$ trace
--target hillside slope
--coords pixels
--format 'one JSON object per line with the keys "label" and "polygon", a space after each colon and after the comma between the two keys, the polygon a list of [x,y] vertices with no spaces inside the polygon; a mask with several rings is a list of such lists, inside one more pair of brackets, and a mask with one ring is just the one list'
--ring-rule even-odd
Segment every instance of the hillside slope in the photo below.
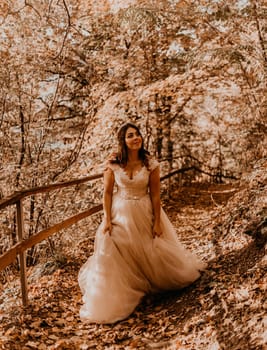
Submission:
{"label": "hillside slope", "polygon": [[20,304],[18,280],[9,276],[9,282],[2,287],[0,314],[0,348],[5,350],[38,349],[170,349],[205,350],[209,349],[250,350],[264,350],[266,343],[266,269],[267,265],[266,252],[266,201],[267,197],[266,162],[262,161],[256,165],[252,173],[244,177],[241,182],[230,185],[194,185],[176,188],[173,194],[172,200],[163,200],[164,206],[173,223],[182,242],[208,262],[208,268],[193,285],[180,291],[159,295],[147,296],[128,319],[113,325],[98,325],[81,323],[78,314],[81,303],[81,294],[77,284],[78,269],[92,251],[93,240],[81,243],[80,253],[64,262],[51,261],[30,271],[30,306],[23,311]]}

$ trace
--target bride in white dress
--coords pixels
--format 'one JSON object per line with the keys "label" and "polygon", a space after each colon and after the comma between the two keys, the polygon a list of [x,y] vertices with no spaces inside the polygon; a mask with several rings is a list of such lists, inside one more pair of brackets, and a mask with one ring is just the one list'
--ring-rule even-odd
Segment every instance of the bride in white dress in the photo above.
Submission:
{"label": "bride in white dress", "polygon": [[119,151],[115,159],[108,162],[104,175],[104,185],[103,202],[104,218],[96,233],[94,253],[80,269],[78,280],[83,296],[83,304],[80,311],[81,320],[98,323],[112,323],[127,318],[134,310],[144,295],[151,292],[157,292],[182,288],[194,282],[200,275],[199,271],[205,269],[205,264],[193,254],[184,248],[178,239],[174,228],[160,205],[160,180],[159,163],[151,158],[143,146],[143,139],[139,130],[134,124],[128,123],[121,127],[118,133]]}

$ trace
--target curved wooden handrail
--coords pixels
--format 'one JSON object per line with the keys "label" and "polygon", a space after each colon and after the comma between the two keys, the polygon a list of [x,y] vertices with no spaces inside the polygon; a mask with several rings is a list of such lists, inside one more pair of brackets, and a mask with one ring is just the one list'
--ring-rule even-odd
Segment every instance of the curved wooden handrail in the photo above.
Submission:
{"label": "curved wooden handrail", "polygon": [[[102,203],[92,208],[88,209],[65,220],[47,229],[41,231],[25,240],[24,237],[24,228],[23,211],[22,200],[26,197],[39,193],[43,193],[58,189],[76,185],[103,177],[103,173],[99,174],[96,174],[79,179],[76,179],[68,181],[19,191],[4,199],[0,200],[0,210],[15,204],[17,212],[17,230],[19,242],[13,246],[6,252],[0,256],[0,271],[2,270],[14,261],[19,254],[20,268],[20,274],[23,306],[27,306],[28,302],[27,284],[25,251],[38,243],[63,229],[68,227],[84,218],[89,216],[102,210],[103,208]],[[193,167],[186,168],[175,170],[166,175],[161,177],[160,180],[162,181],[182,172],[193,170],[200,170]]]}
{"label": "curved wooden handrail", "polygon": [[0,210],[12,205],[16,204],[17,224],[17,234],[19,242],[11,247],[9,250],[0,256],[0,271],[2,270],[14,261],[18,255],[19,256],[21,288],[23,305],[28,306],[28,296],[26,270],[26,256],[25,254],[26,250],[57,232],[68,227],[86,217],[98,212],[103,208],[102,203],[92,208],[88,209],[65,220],[47,229],[41,231],[25,240],[24,237],[24,219],[22,202],[24,198],[39,193],[43,193],[58,189],[76,185],[103,177],[103,173],[99,174],[96,174],[79,179],[38,187],[19,191],[8,197],[0,201]]}
{"label": "curved wooden handrail", "polygon": [[65,182],[57,183],[54,184],[37,187],[32,188],[15,192],[15,193],[8,197],[1,200],[0,201],[0,210],[3,209],[8,206],[14,204],[20,200],[28,196],[39,193],[43,193],[48,192],[52,190],[63,188],[70,186],[76,185],[89,181],[101,178],[104,175],[101,173],[78,179],[76,179]]}
{"label": "curved wooden handrail", "polygon": [[43,230],[39,232],[35,235],[21,241],[16,244],[10,249],[5,253],[0,256],[0,271],[6,267],[10,264],[15,260],[17,255],[23,253],[26,249],[30,248],[36,244],[49,237],[55,233],[70,226],[79,221],[89,216],[102,210],[103,205],[101,204],[94,207],[84,211],[69,218],[47,229]]}

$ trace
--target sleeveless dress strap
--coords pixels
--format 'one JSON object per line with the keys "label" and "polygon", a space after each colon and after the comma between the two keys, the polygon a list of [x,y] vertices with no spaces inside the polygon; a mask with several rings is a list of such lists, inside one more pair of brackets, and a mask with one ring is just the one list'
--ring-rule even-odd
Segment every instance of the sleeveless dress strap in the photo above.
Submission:
{"label": "sleeveless dress strap", "polygon": [[104,171],[108,169],[108,168],[112,170],[113,172],[117,170],[119,167],[119,165],[118,164],[114,164],[107,160],[107,161],[104,162],[103,167]]}
{"label": "sleeveless dress strap", "polygon": [[159,168],[159,162],[155,159],[150,159],[149,162],[149,169],[151,172],[157,168],[158,166]]}

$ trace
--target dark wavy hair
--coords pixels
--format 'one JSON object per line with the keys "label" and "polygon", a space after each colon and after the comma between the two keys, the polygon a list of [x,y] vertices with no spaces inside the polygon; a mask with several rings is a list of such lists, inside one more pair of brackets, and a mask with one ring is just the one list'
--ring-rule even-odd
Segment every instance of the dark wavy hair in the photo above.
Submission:
{"label": "dark wavy hair", "polygon": [[139,129],[135,124],[129,122],[125,124],[119,129],[117,137],[118,141],[118,151],[114,159],[113,159],[109,162],[118,164],[122,167],[124,167],[127,165],[128,157],[128,151],[127,146],[125,140],[126,133],[129,128],[134,128],[138,133],[141,137],[142,141],[142,144],[140,149],[138,153],[140,159],[144,165],[148,168],[149,160],[149,152],[144,148],[144,144],[143,137]]}

